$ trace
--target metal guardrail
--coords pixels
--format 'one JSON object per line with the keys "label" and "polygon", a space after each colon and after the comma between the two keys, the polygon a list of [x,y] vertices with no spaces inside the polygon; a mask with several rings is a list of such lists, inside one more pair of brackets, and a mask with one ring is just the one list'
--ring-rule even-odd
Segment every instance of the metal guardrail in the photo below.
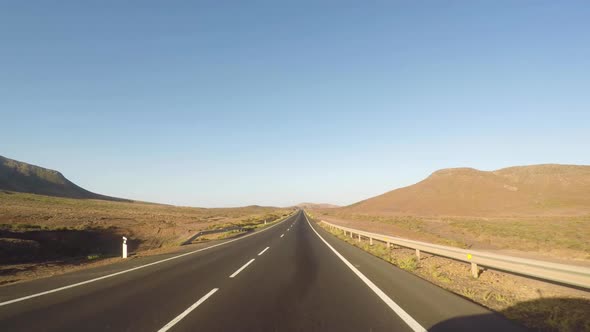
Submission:
{"label": "metal guardrail", "polygon": [[394,244],[398,246],[404,247],[416,250],[416,254],[420,259],[420,253],[423,252],[438,256],[445,257],[471,264],[471,270],[473,277],[477,278],[480,273],[480,266],[544,280],[556,282],[562,284],[588,289],[590,289],[590,268],[515,257],[484,252],[463,249],[439,245],[368,232],[337,225],[321,220],[321,222],[327,225],[332,229],[338,229],[343,231],[346,235],[350,234],[351,239],[355,233],[359,240],[363,237],[368,238],[372,245],[374,240],[387,243],[388,247]]}
{"label": "metal guardrail", "polygon": [[[180,244],[182,246],[191,244],[195,240],[200,236],[210,234],[221,233],[229,231],[237,230],[242,231],[250,231],[247,224],[247,226],[233,226],[225,228],[200,231],[192,236],[188,239]],[[280,217],[274,220],[268,221],[268,225],[269,224],[280,222],[289,218],[293,216],[297,211],[294,212],[284,217]],[[267,219],[264,220],[264,225],[267,225]]]}
{"label": "metal guardrail", "polygon": [[187,245],[192,243],[194,241],[199,237],[203,235],[220,233],[237,230],[240,231],[245,231],[246,229],[245,227],[239,226],[233,226],[235,227],[230,227],[226,228],[209,230],[200,231],[192,236],[181,244],[181,246]]}

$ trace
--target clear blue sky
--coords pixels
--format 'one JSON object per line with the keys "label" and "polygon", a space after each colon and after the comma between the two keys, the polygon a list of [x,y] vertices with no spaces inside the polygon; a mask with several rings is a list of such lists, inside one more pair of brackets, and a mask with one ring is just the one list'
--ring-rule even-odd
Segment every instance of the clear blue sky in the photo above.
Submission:
{"label": "clear blue sky", "polygon": [[307,201],[347,204],[419,181],[439,168],[466,166],[489,170],[507,166],[542,163],[590,164],[590,4],[586,1],[356,1],[232,1],[70,1],[13,1],[0,4],[0,155],[62,171],[71,180],[92,191],[121,197],[191,206],[286,205]]}

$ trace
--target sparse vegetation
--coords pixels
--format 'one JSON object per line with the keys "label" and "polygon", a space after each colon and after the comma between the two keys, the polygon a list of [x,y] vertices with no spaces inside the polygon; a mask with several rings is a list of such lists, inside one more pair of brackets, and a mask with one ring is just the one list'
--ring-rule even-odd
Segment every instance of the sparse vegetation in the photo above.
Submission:
{"label": "sparse vegetation", "polygon": [[[488,251],[501,250],[521,251],[525,254],[529,253],[535,255],[553,257],[562,260],[588,260],[590,256],[590,240],[587,234],[590,234],[590,216],[531,217],[489,217],[485,218],[469,217],[418,217],[374,216],[351,214],[335,209],[315,211],[322,218],[329,220],[339,220],[340,224],[375,232],[454,247]],[[415,222],[415,226],[410,225]]]}
{"label": "sparse vegetation", "polygon": [[416,257],[407,257],[395,261],[396,265],[403,269],[411,272],[415,271],[418,267],[418,262]]}
{"label": "sparse vegetation", "polygon": [[[281,214],[273,213],[268,214],[253,216],[240,220],[236,221],[217,224],[212,225],[206,228],[206,230],[222,229],[226,228],[237,227],[241,227],[247,230],[250,230],[267,226],[276,222],[289,215],[288,213]],[[221,219],[216,218],[217,221]]]}
{"label": "sparse vegetation", "polygon": [[459,292],[460,294],[468,298],[473,300],[475,299],[477,295],[477,291],[471,288],[467,287],[464,287],[459,290]]}
{"label": "sparse vegetation", "polygon": [[399,247],[387,248],[384,244],[376,242],[371,246],[367,240],[358,241],[356,237],[352,239],[341,231],[323,227],[335,236],[376,256],[435,284],[439,286],[503,314],[507,317],[531,328],[542,331],[590,331],[590,308],[588,304],[590,300],[590,293],[583,291],[555,285],[491,270],[487,270],[477,279],[472,278],[467,264],[423,253],[423,259],[418,261],[414,250]]}
{"label": "sparse vegetation", "polygon": [[193,241],[193,243],[210,241],[213,240],[218,240],[228,238],[236,235],[240,233],[244,233],[245,232],[231,231],[227,231],[229,232],[216,233],[204,235],[200,236]]}
{"label": "sparse vegetation", "polygon": [[[0,241],[0,249],[10,245],[10,251],[0,250],[1,271],[19,271],[23,269],[10,269],[15,264],[27,264],[27,269],[40,270],[46,260],[59,260],[62,266],[67,266],[68,260],[97,261],[120,255],[121,236],[127,236],[130,253],[146,252],[151,250],[176,247],[201,230],[219,228],[226,225],[254,228],[263,226],[265,219],[273,222],[291,213],[293,209],[287,209],[253,206],[247,207],[210,209],[183,207],[155,204],[73,199],[0,191],[0,240],[7,238],[20,241]],[[1,273],[0,283],[4,280],[17,281],[22,277]],[[234,236],[234,233],[220,236]]]}
{"label": "sparse vegetation", "polygon": [[470,235],[480,240],[492,243],[497,247],[530,251],[548,251],[560,249],[579,252],[579,257],[583,257],[590,253],[590,242],[586,234],[590,234],[590,216],[579,216],[577,217],[534,217],[513,219],[507,218],[499,218],[491,220],[485,220],[468,218],[456,219],[447,219],[448,225],[457,232]]}

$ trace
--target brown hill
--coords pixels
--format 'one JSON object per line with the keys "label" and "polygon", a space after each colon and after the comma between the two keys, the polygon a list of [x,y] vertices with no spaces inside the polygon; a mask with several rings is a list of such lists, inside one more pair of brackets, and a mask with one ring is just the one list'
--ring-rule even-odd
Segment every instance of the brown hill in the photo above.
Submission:
{"label": "brown hill", "polygon": [[578,215],[590,213],[590,166],[546,164],[540,165],[512,167],[493,171],[482,171],[470,168],[456,168],[439,170],[417,184],[394,190],[343,208],[349,212],[365,214],[415,215],[428,216],[500,216],[523,215]]}
{"label": "brown hill", "polygon": [[0,190],[19,192],[62,197],[82,199],[96,199],[116,201],[131,201],[123,199],[97,194],[84,189],[73,183],[63,176],[60,172],[14,160],[0,156]]}

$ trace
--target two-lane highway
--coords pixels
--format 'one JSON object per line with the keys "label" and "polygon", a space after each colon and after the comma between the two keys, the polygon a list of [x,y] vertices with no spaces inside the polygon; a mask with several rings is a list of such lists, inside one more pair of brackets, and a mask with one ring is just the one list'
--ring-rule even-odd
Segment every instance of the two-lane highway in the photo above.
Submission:
{"label": "two-lane highway", "polygon": [[[477,305],[437,287],[337,239],[309,221],[301,210],[292,217],[265,230],[206,249],[151,262],[149,266],[135,265],[136,270],[128,271],[129,267],[121,266],[115,271],[108,267],[95,271],[84,279],[84,273],[73,277],[67,275],[0,288],[0,331],[299,331],[424,331],[444,326],[446,330],[517,331],[519,327]],[[66,287],[58,291],[30,298],[25,298],[57,287],[41,288],[43,284]],[[86,280],[113,274],[120,274],[78,285]]]}

